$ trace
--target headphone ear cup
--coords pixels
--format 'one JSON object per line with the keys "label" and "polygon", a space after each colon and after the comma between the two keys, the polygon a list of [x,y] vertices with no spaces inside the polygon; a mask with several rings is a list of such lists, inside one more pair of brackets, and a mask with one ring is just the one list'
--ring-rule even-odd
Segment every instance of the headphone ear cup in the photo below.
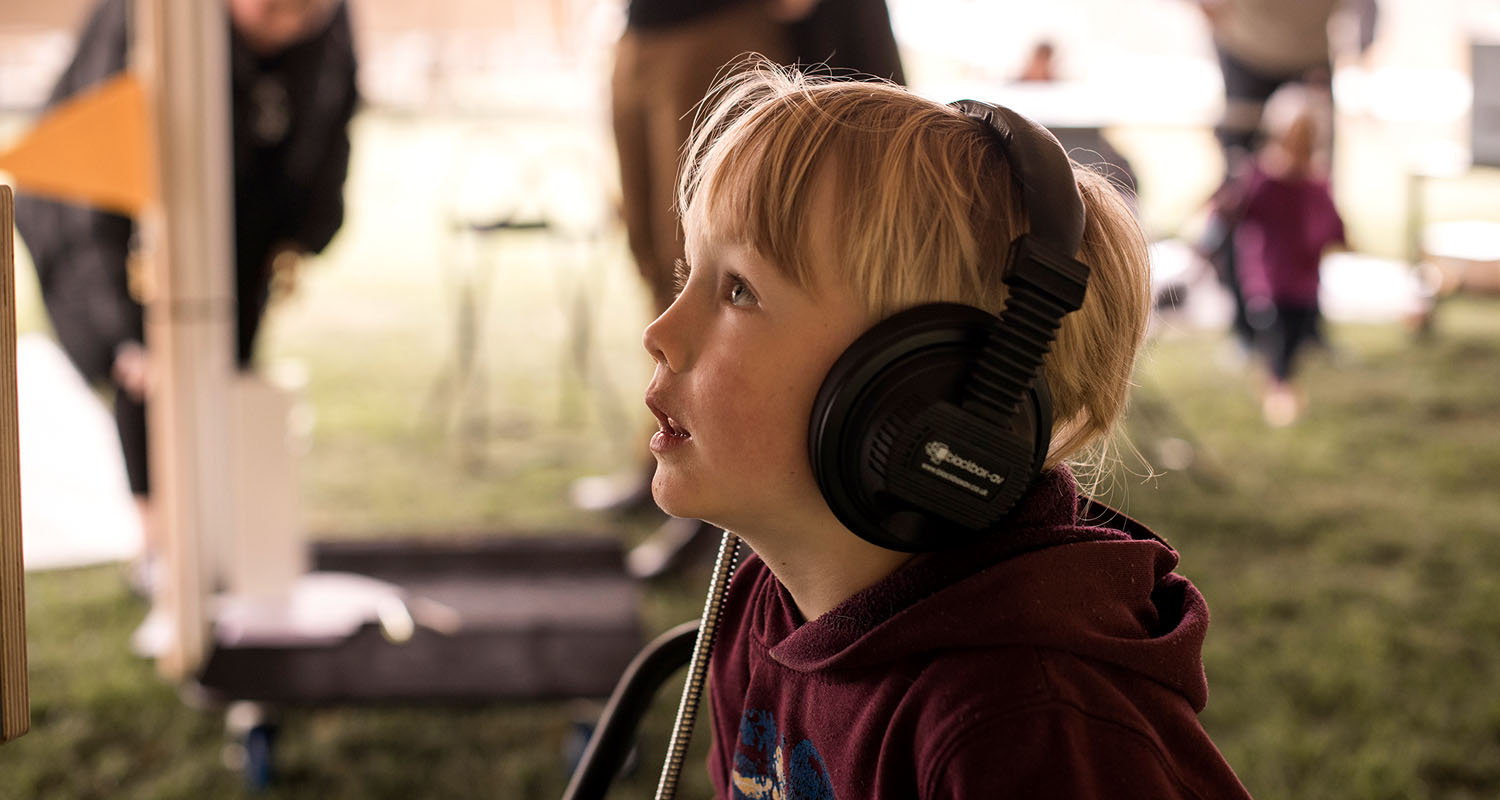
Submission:
{"label": "headphone ear cup", "polygon": [[[976,360],[997,319],[986,311],[970,306],[938,302],[909,309],[882,321],[856,340],[832,367],[814,403],[809,433],[809,451],[814,475],[831,510],[847,528],[868,541],[895,551],[918,552],[940,549],[982,533],[951,521],[942,502],[925,503],[920,492],[898,497],[890,479],[910,470],[895,450],[902,440],[920,434],[910,430],[932,408],[958,405]],[[1051,418],[1038,394],[1030,391],[1017,418],[1006,423],[1022,445],[1011,452],[986,452],[983,461],[1006,464],[1005,474],[1019,477],[1008,490],[1018,496],[1039,470],[1051,431],[1039,431],[1036,420]]]}

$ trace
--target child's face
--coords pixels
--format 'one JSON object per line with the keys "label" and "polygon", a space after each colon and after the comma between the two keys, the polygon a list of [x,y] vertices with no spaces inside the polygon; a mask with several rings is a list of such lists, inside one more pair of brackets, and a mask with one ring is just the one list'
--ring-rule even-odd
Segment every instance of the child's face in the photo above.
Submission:
{"label": "child's face", "polygon": [[265,55],[273,55],[310,36],[322,26],[335,6],[331,0],[228,0],[228,9],[232,24],[254,51]]}
{"label": "child's face", "polygon": [[[832,518],[811,474],[806,444],[812,404],[830,365],[869,324],[869,314],[848,289],[831,280],[821,280],[808,291],[799,288],[748,247],[690,238],[691,270],[679,298],[645,330],[644,344],[657,363],[646,398],[662,427],[650,442],[658,463],[653,485],[655,500],[670,515],[703,519],[743,534],[760,529],[797,530]],[[819,275],[828,273],[827,262],[816,257]]]}
{"label": "child's face", "polygon": [[1288,159],[1294,167],[1303,168],[1310,164],[1314,153],[1316,130],[1314,121],[1309,115],[1298,118],[1285,132],[1281,138],[1280,144]]}

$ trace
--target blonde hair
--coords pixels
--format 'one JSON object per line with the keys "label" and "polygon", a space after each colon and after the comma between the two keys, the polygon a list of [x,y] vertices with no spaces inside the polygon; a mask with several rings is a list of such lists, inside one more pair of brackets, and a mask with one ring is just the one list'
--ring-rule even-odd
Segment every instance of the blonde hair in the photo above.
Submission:
{"label": "blonde hair", "polygon": [[[919,97],[896,85],[810,77],[762,62],[722,80],[706,99],[687,149],[678,200],[685,229],[750,246],[800,287],[809,288],[814,269],[831,269],[863,298],[875,319],[926,302],[963,302],[998,314],[1006,302],[1005,258],[1011,240],[1028,228],[1004,154],[983,126],[956,109]],[[1134,360],[1148,321],[1149,283],[1145,241],[1128,203],[1106,178],[1074,164],[1074,174],[1085,204],[1087,220],[1079,258],[1093,268],[1083,308],[1066,317],[1044,365],[1053,400],[1054,422],[1047,467],[1073,460],[1112,431],[1126,406]],[[815,216],[813,199],[823,182],[830,181],[838,214]],[[813,263],[814,237],[831,236],[836,264]]]}

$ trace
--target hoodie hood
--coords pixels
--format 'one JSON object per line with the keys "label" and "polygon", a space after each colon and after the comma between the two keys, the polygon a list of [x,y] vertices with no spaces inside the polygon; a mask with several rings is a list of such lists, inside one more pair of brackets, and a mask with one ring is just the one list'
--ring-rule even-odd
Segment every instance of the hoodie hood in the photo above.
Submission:
{"label": "hoodie hood", "polygon": [[1179,560],[1175,551],[1146,528],[1110,508],[1078,497],[1076,482],[1065,467],[1044,474],[1022,501],[1009,531],[951,551],[921,557],[816,619],[799,625],[792,597],[778,582],[779,610],[752,622],[752,630],[779,664],[800,672],[869,668],[937,651],[1022,646],[1062,651],[1129,669],[1175,690],[1200,712],[1208,698],[1200,651],[1209,619],[1203,596],[1185,578],[1172,572]]}

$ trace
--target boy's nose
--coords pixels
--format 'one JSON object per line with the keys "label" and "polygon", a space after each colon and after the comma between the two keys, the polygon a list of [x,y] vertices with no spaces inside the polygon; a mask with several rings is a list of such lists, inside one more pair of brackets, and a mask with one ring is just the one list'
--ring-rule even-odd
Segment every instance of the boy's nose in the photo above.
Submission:
{"label": "boy's nose", "polygon": [[643,333],[643,345],[654,360],[672,372],[680,372],[687,367],[691,356],[687,337],[680,335],[683,303],[680,296],[664,312],[646,327]]}

